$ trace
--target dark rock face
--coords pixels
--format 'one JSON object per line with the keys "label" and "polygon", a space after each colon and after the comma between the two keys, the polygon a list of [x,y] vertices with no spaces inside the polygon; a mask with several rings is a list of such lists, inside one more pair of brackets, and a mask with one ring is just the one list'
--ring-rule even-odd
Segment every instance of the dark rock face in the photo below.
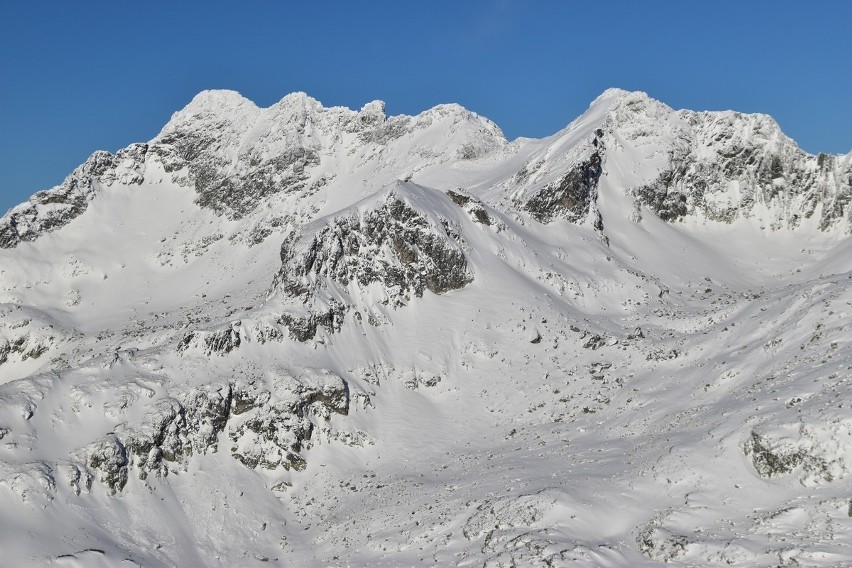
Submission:
{"label": "dark rock face", "polygon": [[686,165],[682,162],[673,165],[671,169],[665,171],[652,183],[633,190],[634,195],[638,202],[647,206],[659,217],[665,221],[675,221],[685,216],[688,212],[686,195],[675,188],[680,186],[680,182],[686,175]]}
{"label": "dark rock face", "polygon": [[288,329],[291,338],[304,343],[314,338],[320,327],[330,334],[339,331],[343,324],[347,307],[339,302],[333,300],[327,309],[316,308],[308,314],[300,317],[287,314],[282,314],[278,322]]}
{"label": "dark rock face", "polygon": [[492,220],[485,209],[482,203],[477,199],[452,190],[448,190],[447,194],[454,203],[466,210],[471,217],[473,221],[488,226],[492,225]]}
{"label": "dark rock face", "polygon": [[547,185],[523,205],[523,209],[531,213],[534,218],[540,222],[547,223],[556,218],[564,218],[571,222],[576,223],[580,222],[586,218],[592,204],[597,198],[597,188],[599,179],[602,173],[602,161],[600,152],[596,151],[590,157],[573,168],[557,182]]}
{"label": "dark rock face", "polygon": [[177,349],[178,353],[183,353],[191,348],[199,348],[207,357],[213,354],[222,355],[229,353],[240,346],[242,341],[240,330],[240,322],[236,322],[225,328],[214,331],[192,331],[186,334],[178,344]]}
{"label": "dark rock face", "polygon": [[[307,247],[299,248],[297,238],[286,239],[281,250],[282,266],[274,283],[292,297],[299,297],[306,301],[316,290],[336,284],[343,288],[354,282],[363,288],[376,283],[381,284],[394,306],[404,306],[413,296],[421,297],[426,290],[439,294],[464,287],[473,280],[459,242],[460,238],[448,224],[437,227],[403,201],[391,195],[383,204],[373,210],[336,219],[316,233]],[[323,310],[325,315],[302,321],[299,325],[308,336],[317,324],[334,328],[341,309]]]}
{"label": "dark rock face", "polygon": [[299,146],[293,146],[274,156],[265,157],[255,150],[239,155],[235,164],[224,162],[217,151],[220,145],[216,129],[199,131],[174,131],[162,137],[159,141],[174,148],[176,156],[186,165],[198,196],[196,201],[200,206],[209,208],[232,219],[240,219],[255,209],[258,203],[265,198],[279,192],[297,192],[305,189],[311,167],[319,164],[320,158],[315,149]]}

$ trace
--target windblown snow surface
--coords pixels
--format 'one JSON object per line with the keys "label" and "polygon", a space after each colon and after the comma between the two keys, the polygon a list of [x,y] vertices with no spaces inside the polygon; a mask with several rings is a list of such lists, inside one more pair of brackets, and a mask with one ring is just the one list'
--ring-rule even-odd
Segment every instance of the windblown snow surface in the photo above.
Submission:
{"label": "windblown snow surface", "polygon": [[98,151],[56,188],[38,193],[0,219],[0,564],[11,566],[652,566],[852,566],[852,242],[849,238],[852,156],[807,155],[768,116],[673,110],[641,93],[609,90],[573,123],[549,138],[507,141],[494,123],[453,104],[412,116],[387,117],[380,101],[356,111],[327,107],[299,92],[264,110],[234,92],[203,92],[152,140],[112,154]]}

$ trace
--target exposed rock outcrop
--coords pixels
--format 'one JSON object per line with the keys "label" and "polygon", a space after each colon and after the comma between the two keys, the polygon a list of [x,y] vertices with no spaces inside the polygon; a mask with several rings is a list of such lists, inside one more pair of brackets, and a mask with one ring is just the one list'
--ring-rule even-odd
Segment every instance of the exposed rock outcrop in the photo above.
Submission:
{"label": "exposed rock outcrop", "polygon": [[301,452],[311,446],[318,425],[328,440],[347,439],[354,434],[333,435],[330,424],[331,414],[347,415],[349,410],[349,389],[344,379],[329,372],[307,370],[298,378],[283,373],[269,384],[256,380],[198,387],[158,401],[140,424],[122,424],[114,432],[83,450],[84,463],[71,464],[71,481],[76,490],[90,490],[93,470],[111,493],[120,492],[126,485],[130,471],[136,471],[141,480],[152,474],[163,476],[190,456],[218,452],[221,437],[227,435],[231,454],[246,467],[280,468],[301,470],[307,465]]}
{"label": "exposed rock outcrop", "polygon": [[106,485],[113,494],[122,490],[128,481],[128,457],[126,448],[114,434],[109,434],[103,440],[92,445],[88,449],[88,466],[100,472],[100,481]]}
{"label": "exposed rock outcrop", "polygon": [[481,201],[468,195],[462,193],[458,191],[448,190],[447,193],[451,200],[466,211],[473,221],[488,226],[492,225],[493,222]]}
{"label": "exposed rock outcrop", "polygon": [[543,188],[524,204],[524,209],[530,212],[536,220],[547,223],[556,218],[564,218],[571,222],[578,223],[586,219],[594,202],[597,198],[597,187],[602,171],[602,164],[600,152],[594,152],[585,160],[575,166],[556,182],[549,184]]}
{"label": "exposed rock outcrop", "polygon": [[836,481],[846,476],[848,472],[847,457],[850,448],[849,437],[852,433],[852,428],[848,423],[841,422],[825,425],[787,424],[752,430],[749,437],[743,442],[743,450],[750,459],[758,475],[764,478],[772,478],[794,475],[802,485],[811,486]]}
{"label": "exposed rock outcrop", "polygon": [[240,328],[242,322],[235,322],[223,329],[208,331],[193,331],[186,333],[178,344],[177,349],[178,353],[183,353],[189,350],[194,349],[199,351],[208,357],[213,354],[222,355],[229,353],[240,346],[242,339]]}
{"label": "exposed rock outcrop", "polygon": [[463,250],[463,239],[447,219],[428,216],[416,209],[405,199],[392,190],[373,207],[353,210],[310,229],[300,236],[292,235],[284,241],[281,251],[282,266],[272,286],[302,306],[296,314],[282,314],[281,321],[289,330],[292,337],[301,341],[313,338],[320,326],[330,333],[339,329],[353,294],[366,293],[370,290],[380,290],[382,302],[395,307],[403,306],[426,291],[441,294],[464,287],[474,279]]}
{"label": "exposed rock outcrop", "polygon": [[314,433],[315,425],[310,418],[325,420],[329,419],[329,413],[347,414],[349,407],[348,387],[343,379],[330,373],[312,373],[298,381],[292,377],[284,376],[277,379],[271,389],[256,383],[239,384],[235,389],[231,420],[228,434],[232,442],[231,451],[235,458],[248,467],[279,468],[302,470],[307,465],[300,454],[301,450],[309,445]]}

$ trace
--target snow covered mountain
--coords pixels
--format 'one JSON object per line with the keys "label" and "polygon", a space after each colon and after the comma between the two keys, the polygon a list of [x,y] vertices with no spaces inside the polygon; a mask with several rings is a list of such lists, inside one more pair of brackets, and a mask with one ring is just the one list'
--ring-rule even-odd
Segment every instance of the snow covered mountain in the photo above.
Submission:
{"label": "snow covered mountain", "polygon": [[57,187],[37,194],[0,218],[0,550],[11,565],[343,565],[574,566],[704,565],[833,566],[852,563],[852,416],[849,412],[852,307],[852,156],[812,156],[799,149],[769,116],[674,110],[644,94],[609,89],[583,115],[549,138],[507,141],[494,123],[456,105],[441,105],[415,116],[388,116],[378,100],[358,111],[325,107],[301,92],[263,110],[233,91],[203,91],[150,141],[111,154],[98,151]]}

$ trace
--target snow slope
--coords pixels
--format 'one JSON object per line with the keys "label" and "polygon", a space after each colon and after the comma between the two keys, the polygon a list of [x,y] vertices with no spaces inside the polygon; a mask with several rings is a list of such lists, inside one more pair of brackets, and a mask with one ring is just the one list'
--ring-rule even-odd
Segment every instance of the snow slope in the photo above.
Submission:
{"label": "snow slope", "polygon": [[202,92],[151,141],[111,154],[99,151],[60,185],[9,211],[0,223],[0,547],[11,566],[315,565],[602,566],[678,565],[831,566],[851,564],[852,419],[848,413],[852,260],[849,241],[852,156],[806,155],[766,116],[674,110],[644,94],[611,89],[580,117],[548,139],[507,141],[493,122],[453,104],[412,116],[387,117],[380,101],[359,110],[327,107],[299,92],[264,110],[234,92]]}

